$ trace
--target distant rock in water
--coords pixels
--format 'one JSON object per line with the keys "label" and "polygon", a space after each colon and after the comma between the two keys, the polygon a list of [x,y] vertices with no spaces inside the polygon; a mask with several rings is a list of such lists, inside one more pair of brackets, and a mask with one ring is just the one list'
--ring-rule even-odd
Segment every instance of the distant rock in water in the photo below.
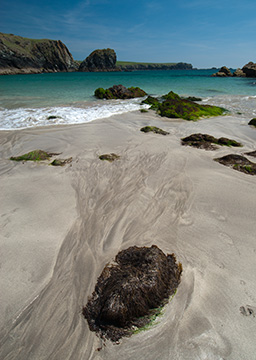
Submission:
{"label": "distant rock in water", "polygon": [[242,69],[238,68],[234,71],[233,76],[236,77],[246,77],[246,75],[243,71]]}
{"label": "distant rock in water", "polygon": [[233,75],[231,71],[225,66],[223,66],[219,71],[213,74],[212,73],[212,77],[232,77]]}
{"label": "distant rock in water", "polygon": [[243,66],[242,70],[246,75],[246,77],[256,77],[256,63],[250,62],[249,63]]}
{"label": "distant rock in water", "polygon": [[64,72],[77,70],[78,66],[66,46],[59,40],[49,40],[45,39],[39,40],[25,38],[11,34],[0,33],[0,74],[16,74],[20,73],[23,74],[49,72]]}
{"label": "distant rock in water", "polygon": [[166,256],[156,245],[149,247],[141,247],[133,246],[118,253],[115,258],[115,264],[110,265],[106,265],[98,279],[93,293],[87,304],[83,309],[83,315],[87,319],[90,330],[98,333],[101,337],[109,339],[113,341],[117,341],[123,336],[131,335],[133,326],[141,327],[150,322],[150,316],[156,313],[156,308],[165,304],[170,295],[174,294],[179,284],[182,270],[182,264],[177,264],[174,254]]}
{"label": "distant rock in water", "polygon": [[84,72],[91,72],[112,71],[119,71],[116,67],[116,55],[115,50],[107,48],[109,49],[96,50],[91,53],[80,65],[79,67],[79,71]]}
{"label": "distant rock in water", "polygon": [[143,97],[147,95],[146,92],[138,87],[133,87],[127,88],[124,86],[120,84],[121,85],[115,85],[111,88],[107,89],[100,88],[96,89],[94,94],[97,98],[102,99],[129,99],[139,97]]}

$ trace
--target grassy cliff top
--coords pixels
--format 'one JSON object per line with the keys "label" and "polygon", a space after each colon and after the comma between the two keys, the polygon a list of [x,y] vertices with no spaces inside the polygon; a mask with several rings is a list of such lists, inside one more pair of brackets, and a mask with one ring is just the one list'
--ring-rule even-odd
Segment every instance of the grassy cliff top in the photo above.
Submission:
{"label": "grassy cliff top", "polygon": [[3,33],[0,32],[0,46],[2,42],[7,48],[16,53],[20,53],[26,55],[30,54],[31,50],[35,44],[40,43],[46,42],[50,42],[52,40],[46,39],[32,39],[19,36],[11,34],[7,34]]}

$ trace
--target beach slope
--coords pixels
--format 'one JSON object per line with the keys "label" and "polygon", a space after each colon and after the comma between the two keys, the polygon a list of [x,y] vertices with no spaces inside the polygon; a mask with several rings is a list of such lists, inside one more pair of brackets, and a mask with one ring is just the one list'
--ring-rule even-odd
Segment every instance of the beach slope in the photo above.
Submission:
{"label": "beach slope", "polygon": [[[162,119],[152,113],[135,112],[79,125],[0,132],[1,155],[0,162],[0,224],[1,228],[0,293],[0,358],[4,360],[115,359],[181,360],[212,359],[253,359],[255,355],[256,314],[255,231],[256,177],[235,171],[214,161],[215,157],[255,150],[256,132],[238,118],[230,116],[206,119],[196,122]],[[174,253],[183,267],[181,282],[173,299],[165,306],[163,314],[152,328],[121,340],[118,345],[108,341],[104,344],[89,328],[81,309],[86,303],[104,266],[113,259],[118,252],[131,246],[150,246],[155,244],[166,253]],[[180,139],[197,132],[206,133],[216,137],[228,137],[243,143],[243,148],[218,147],[214,152],[182,146]],[[8,157],[22,154],[35,149],[61,153],[62,158],[72,157],[72,163],[61,167],[50,166],[46,163],[18,163],[10,161]],[[170,133],[165,136],[153,133],[141,133],[140,128],[147,125],[156,126]],[[99,160],[99,155],[113,153],[121,157],[112,162]]]}

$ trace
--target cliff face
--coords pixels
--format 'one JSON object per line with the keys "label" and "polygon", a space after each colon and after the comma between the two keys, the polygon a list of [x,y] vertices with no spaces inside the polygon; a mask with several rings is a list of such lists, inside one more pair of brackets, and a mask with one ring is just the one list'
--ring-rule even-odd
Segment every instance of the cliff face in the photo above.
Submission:
{"label": "cliff face", "polygon": [[111,71],[117,71],[116,64],[116,54],[114,50],[109,48],[107,49],[95,50],[81,63],[79,67],[79,71],[86,72],[90,72]]}
{"label": "cliff face", "polygon": [[37,73],[48,72],[73,71],[77,70],[78,66],[66,46],[61,41],[49,40],[44,39],[40,40],[29,39],[9,34],[0,33],[0,74]]}

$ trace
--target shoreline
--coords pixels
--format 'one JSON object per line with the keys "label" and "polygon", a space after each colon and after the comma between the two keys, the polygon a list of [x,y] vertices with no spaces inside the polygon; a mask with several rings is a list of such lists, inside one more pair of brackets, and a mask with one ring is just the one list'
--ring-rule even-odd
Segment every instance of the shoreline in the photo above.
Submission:
{"label": "shoreline", "polygon": [[[1,155],[0,159],[1,247],[1,306],[0,354],[2,359],[73,359],[131,359],[140,358],[157,359],[161,348],[161,359],[230,359],[252,358],[255,352],[254,337],[255,317],[241,315],[240,307],[250,305],[256,312],[255,241],[255,222],[256,184],[255,177],[240,173],[217,163],[212,159],[230,153],[242,153],[255,150],[256,131],[242,124],[244,119],[233,116],[209,118],[194,122],[161,118],[152,112],[142,113],[137,111],[76,125],[58,125],[12,131],[0,131]],[[81,315],[81,309],[86,303],[104,266],[121,250],[133,245],[148,246],[156,244],[166,253],[174,253],[183,266],[183,273],[177,293],[168,305],[158,324],[147,331],[122,339],[120,345],[106,344],[101,351],[96,351],[102,343],[88,328],[87,322]],[[243,142],[244,148],[220,148],[212,152],[180,145],[180,139],[198,131],[218,137],[224,136]],[[62,158],[73,157],[73,164],[55,168],[42,163],[12,163],[9,158],[35,149],[61,153]],[[156,126],[168,131],[171,135],[143,134],[139,129],[147,125]],[[120,159],[111,163],[100,161],[98,155],[111,152],[120,155]]]}

